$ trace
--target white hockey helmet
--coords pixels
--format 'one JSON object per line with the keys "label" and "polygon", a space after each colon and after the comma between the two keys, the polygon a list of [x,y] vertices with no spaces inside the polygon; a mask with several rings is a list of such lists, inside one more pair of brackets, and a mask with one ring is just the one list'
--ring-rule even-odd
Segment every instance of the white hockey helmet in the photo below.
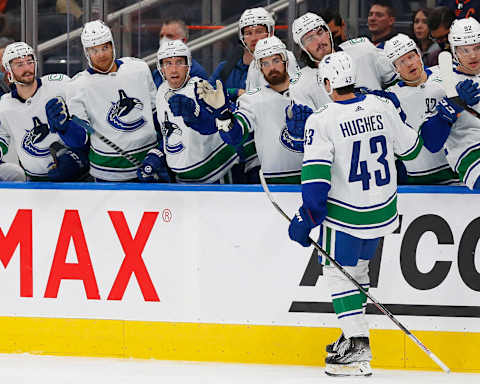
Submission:
{"label": "white hockey helmet", "polygon": [[84,49],[84,52],[90,67],[96,70],[93,66],[89,55],[87,49],[93,47],[110,42],[111,42],[113,50],[113,58],[111,66],[107,72],[109,72],[114,63],[116,56],[115,46],[111,30],[102,20],[95,20],[86,23],[83,28],[81,35],[81,42]]}
{"label": "white hockey helmet", "polygon": [[330,83],[330,95],[334,89],[356,84],[356,74],[352,58],[345,52],[341,51],[326,55],[319,64],[318,70],[317,81],[320,81],[321,86],[325,86],[325,80],[328,79]]}
{"label": "white hockey helmet", "polygon": [[329,35],[331,44],[332,52],[334,48],[333,43],[333,38],[329,28],[327,24],[321,17],[313,13],[309,12],[294,20],[292,25],[292,29],[293,39],[295,43],[299,45],[304,52],[309,56],[312,61],[319,61],[314,59],[308,51],[303,44],[302,39],[308,32],[321,28],[325,30]]}
{"label": "white hockey helmet", "polygon": [[[388,40],[385,44],[384,49],[384,53],[388,61],[390,62],[396,72],[396,68],[394,64],[397,59],[410,52],[415,50],[419,56],[421,61],[421,53],[413,39],[404,34],[400,33]],[[423,60],[422,63],[423,66]]]}
{"label": "white hockey helmet", "polygon": [[279,54],[281,55],[286,67],[288,66],[288,59],[287,50],[285,45],[277,36],[272,36],[259,40],[255,47],[254,58],[258,67],[261,68],[261,59],[264,58]]}
{"label": "white hockey helmet", "polygon": [[243,33],[244,28],[250,26],[262,25],[267,28],[267,32],[269,36],[273,34],[275,25],[275,22],[271,14],[262,7],[246,9],[242,14],[239,21],[238,26],[238,35],[241,42],[244,47],[248,50],[249,49],[244,40]]}
{"label": "white hockey helmet", "polygon": [[448,40],[454,57],[458,62],[458,58],[456,54],[456,46],[469,45],[480,43],[480,23],[474,18],[470,16],[470,17],[463,19],[454,20],[452,24],[448,36]]}
{"label": "white hockey helmet", "polygon": [[186,59],[188,68],[187,75],[182,85],[178,89],[182,88],[188,80],[188,74],[191,68],[192,62],[191,52],[187,45],[180,40],[174,40],[163,43],[159,48],[157,52],[157,59],[156,66],[164,81],[166,80],[163,72],[161,66],[161,61],[164,59],[174,57],[185,57]]}
{"label": "white hockey helmet", "polygon": [[13,74],[11,67],[11,61],[17,58],[21,58],[26,57],[31,55],[35,63],[35,77],[37,74],[37,60],[36,56],[32,47],[27,44],[23,42],[15,42],[10,44],[5,48],[2,59],[2,64],[7,72],[9,82],[17,84],[23,84],[16,80]]}

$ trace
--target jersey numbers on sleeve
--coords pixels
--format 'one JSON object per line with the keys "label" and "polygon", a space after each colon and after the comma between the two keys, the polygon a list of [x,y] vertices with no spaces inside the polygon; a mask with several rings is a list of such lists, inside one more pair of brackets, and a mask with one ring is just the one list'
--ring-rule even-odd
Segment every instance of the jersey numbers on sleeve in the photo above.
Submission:
{"label": "jersey numbers on sleeve", "polygon": [[307,145],[311,145],[313,140],[313,136],[315,131],[312,129],[308,129],[305,134],[305,144]]}
{"label": "jersey numbers on sleeve", "polygon": [[[360,155],[361,141],[355,141],[353,144],[351,164],[349,175],[349,182],[355,182],[362,181],[362,190],[370,190],[370,180],[372,176],[368,169],[367,160],[359,160]],[[383,176],[380,169],[374,171],[374,177],[377,186],[382,186],[388,184],[390,181],[390,172],[387,159],[386,161],[387,149],[386,138],[382,135],[371,137],[369,142],[370,148],[370,153],[373,154],[378,153],[380,148],[381,153],[377,160],[383,167]]]}

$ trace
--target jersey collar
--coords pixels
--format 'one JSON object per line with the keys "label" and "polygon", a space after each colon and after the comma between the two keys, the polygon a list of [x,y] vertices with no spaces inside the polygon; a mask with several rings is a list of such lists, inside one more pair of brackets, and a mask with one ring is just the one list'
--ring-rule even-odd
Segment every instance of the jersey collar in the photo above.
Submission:
{"label": "jersey collar", "polygon": [[[93,75],[94,74],[107,75],[110,73],[105,73],[99,72],[94,69],[90,67],[88,69],[87,67],[87,72]],[[119,59],[115,59],[115,63],[117,64],[117,71],[123,63],[123,61]]]}
{"label": "jersey collar", "polygon": [[[14,84],[13,83],[11,94],[12,94],[12,98],[15,98],[21,102],[24,103],[27,101],[21,97],[18,93],[17,86]],[[36,78],[37,82],[37,88],[32,96],[33,97],[38,91],[42,85],[42,82],[40,78]]]}
{"label": "jersey collar", "polygon": [[362,101],[365,99],[366,95],[364,94],[358,94],[360,95],[356,95],[353,99],[335,101],[335,103],[344,104],[351,104]]}
{"label": "jersey collar", "polygon": [[464,73],[460,71],[459,72],[455,66],[453,69],[453,70],[455,73],[465,76],[471,77],[475,77],[478,75]]}

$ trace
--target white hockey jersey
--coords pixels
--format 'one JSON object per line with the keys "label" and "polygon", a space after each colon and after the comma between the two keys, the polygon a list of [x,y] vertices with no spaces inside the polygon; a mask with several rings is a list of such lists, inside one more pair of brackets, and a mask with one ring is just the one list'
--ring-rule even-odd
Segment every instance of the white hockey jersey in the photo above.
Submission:
{"label": "white hockey jersey", "polygon": [[387,85],[393,82],[397,76],[392,66],[387,60],[383,51],[375,47],[367,37],[361,37],[346,41],[338,46],[352,57],[356,71],[357,76],[356,87],[366,87],[370,89],[382,89],[382,85]]}
{"label": "white hockey jersey", "polygon": [[396,174],[394,153],[401,158],[407,159],[417,156],[423,144],[414,130],[403,124],[393,104],[388,100],[372,95],[360,95],[350,100],[327,104],[308,118],[305,128],[305,150],[302,171],[302,185],[309,183],[327,183],[331,185],[327,202],[327,215],[323,224],[334,229],[340,230],[360,238],[376,238],[392,232],[398,226]]}
{"label": "white hockey jersey", "polygon": [[305,66],[299,72],[297,76],[290,86],[290,90],[291,98],[294,100],[296,104],[300,104],[308,106],[314,110],[318,110],[322,105],[332,102],[324,87],[318,84],[317,77],[318,69]]}
{"label": "white hockey jersey", "polygon": [[288,89],[283,95],[267,86],[248,91],[237,100],[238,109],[235,113],[235,117],[251,132],[254,131],[255,145],[263,172],[269,183],[300,183],[301,168],[303,153],[295,149],[287,129],[285,108],[291,104],[291,100]]}
{"label": "white hockey jersey", "polygon": [[[438,102],[445,96],[445,92],[441,84],[441,80],[437,66],[430,69],[426,69],[427,76],[427,81],[417,86],[408,86],[402,81],[386,90],[396,94],[406,115],[406,122],[414,129],[418,132],[420,127],[426,118],[436,113],[436,107]],[[458,182],[458,176],[454,173],[447,160],[443,149],[433,154],[424,147],[423,147],[418,156],[414,159],[404,162],[407,172],[408,180],[408,184],[449,184]]]}
{"label": "white hockey jersey", "polygon": [[[247,75],[246,84],[246,90],[251,90],[262,87],[267,85],[267,82],[264,77],[262,73],[255,60],[250,63]],[[287,50],[288,62],[287,71],[291,78],[296,76],[297,72],[300,70],[295,57],[292,52]]]}
{"label": "white hockey jersey", "polygon": [[[148,151],[156,146],[157,140],[153,118],[155,110],[155,98],[156,90],[151,73],[147,64],[142,60],[128,57],[116,60],[119,70],[106,74],[101,74],[88,69],[77,74],[72,80],[67,93],[67,103],[71,114],[89,122],[93,129],[136,158],[141,162]],[[137,167],[109,146],[103,142],[95,135],[91,135],[91,144],[89,156],[90,162],[90,173],[93,177],[110,181],[120,181],[136,179],[136,171]]]}
{"label": "white hockey jersey", "polygon": [[[453,125],[449,136],[445,144],[445,151],[447,159],[454,171],[457,172],[461,180],[471,189],[472,189],[476,181],[480,176],[480,119],[475,117],[467,111],[462,111],[457,120]],[[454,71],[455,81],[457,83],[466,79],[471,79],[475,82],[480,83],[480,75],[469,75]],[[480,102],[471,108],[480,113]]]}
{"label": "white hockey jersey", "polygon": [[0,158],[6,154],[10,145],[14,145],[21,166],[30,180],[47,180],[49,167],[54,163],[48,147],[55,141],[63,142],[58,134],[50,132],[45,110],[45,106],[50,99],[59,96],[65,98],[65,89],[70,80],[68,76],[60,74],[50,74],[37,79],[38,85],[36,93],[30,98],[26,100],[21,99],[15,90],[2,96],[0,103]]}
{"label": "white hockey jersey", "polygon": [[161,84],[156,95],[156,104],[159,121],[162,127],[163,137],[163,147],[167,163],[176,176],[177,181],[181,183],[212,183],[218,181],[238,160],[238,156],[234,147],[225,143],[218,132],[208,135],[203,135],[186,125],[181,116],[175,117],[169,107],[167,99],[173,93],[181,94],[195,100],[194,89],[194,84],[202,79],[193,76],[181,90],[171,91],[166,81]]}

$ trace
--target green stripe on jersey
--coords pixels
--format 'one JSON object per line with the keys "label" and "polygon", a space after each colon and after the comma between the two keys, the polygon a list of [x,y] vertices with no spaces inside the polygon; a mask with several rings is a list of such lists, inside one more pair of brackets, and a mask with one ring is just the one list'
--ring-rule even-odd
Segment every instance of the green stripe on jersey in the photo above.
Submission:
{"label": "green stripe on jersey", "polygon": [[330,183],[331,179],[331,165],[327,164],[307,164],[302,167],[301,179],[302,183],[317,182],[326,182]]}
{"label": "green stripe on jersey", "polygon": [[440,184],[445,184],[443,183],[458,181],[459,177],[451,168],[447,168],[424,175],[416,176],[412,176],[407,174],[407,184],[425,185]]}
{"label": "green stripe on jersey", "polygon": [[195,167],[184,172],[178,171],[174,171],[177,177],[182,181],[189,182],[193,182],[201,180],[208,177],[208,176],[216,171],[231,160],[236,155],[236,151],[234,147],[226,144],[223,144],[220,148],[212,157],[208,158],[199,164]]}
{"label": "green stripe on jersey", "polygon": [[[127,169],[138,168],[133,164],[127,159],[123,157],[119,154],[111,155],[105,155],[95,152],[93,148],[90,148],[89,159],[91,163],[108,170],[108,168],[113,169]],[[136,153],[128,153],[140,162],[142,162],[146,155],[149,150],[155,147],[153,143],[151,147]]]}
{"label": "green stripe on jersey", "polygon": [[457,169],[459,175],[462,181],[465,182],[464,178],[470,167],[479,159],[480,159],[480,149],[476,149],[471,151],[467,154],[467,155],[463,157]]}
{"label": "green stripe on jersey", "polygon": [[413,148],[406,154],[401,156],[399,155],[396,156],[401,160],[406,161],[415,159],[419,154],[423,146],[423,139],[420,135],[418,138],[417,145]]}
{"label": "green stripe on jersey", "polygon": [[361,226],[379,224],[386,222],[393,218],[397,213],[397,195],[385,207],[377,208],[357,210],[341,205],[337,202],[327,201],[328,218],[347,224]]}

